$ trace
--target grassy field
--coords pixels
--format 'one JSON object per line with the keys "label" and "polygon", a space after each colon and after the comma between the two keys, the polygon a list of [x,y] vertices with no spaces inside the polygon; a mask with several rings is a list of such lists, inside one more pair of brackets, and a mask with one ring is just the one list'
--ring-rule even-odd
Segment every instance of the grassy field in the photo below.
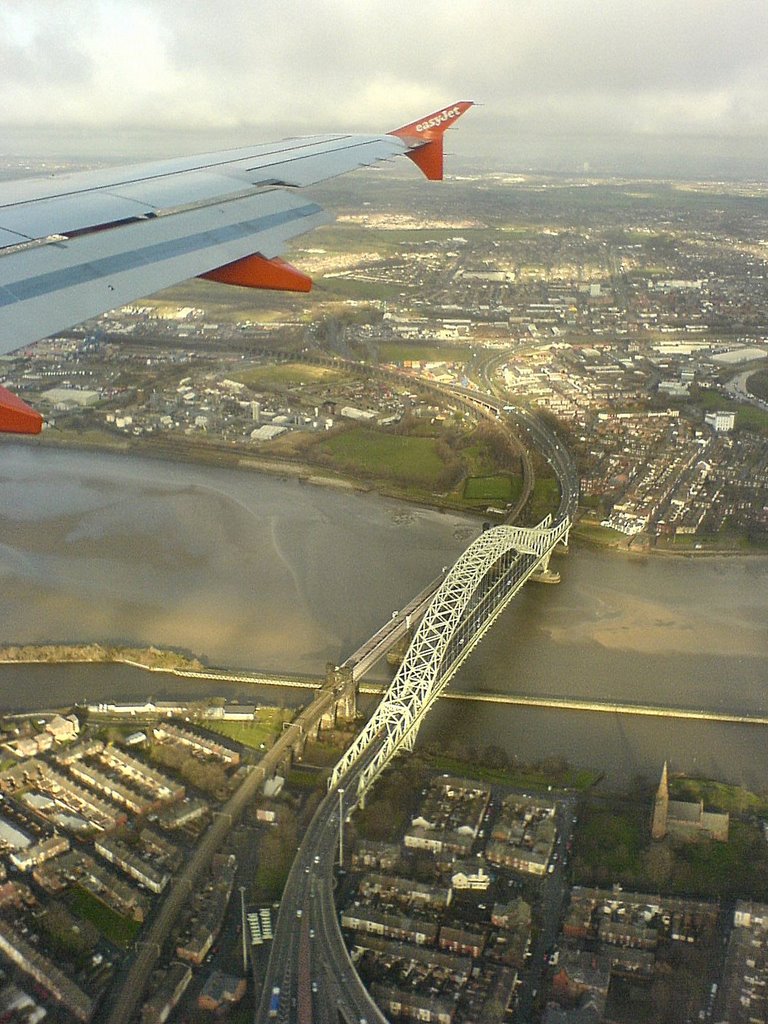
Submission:
{"label": "grassy field", "polygon": [[336,382],[349,376],[340,370],[329,367],[317,366],[304,363],[279,363],[270,365],[258,366],[233,375],[234,379],[258,390],[283,390],[287,388]]}
{"label": "grassy field", "polygon": [[751,375],[747,381],[747,387],[751,394],[765,401],[768,401],[768,371],[764,370],[760,370]]}
{"label": "grassy field", "polygon": [[420,243],[427,239],[438,241],[447,241],[459,235],[471,243],[486,243],[489,247],[496,237],[496,228],[420,228],[398,227],[392,230],[351,223],[337,222],[329,228],[321,228],[312,232],[311,247],[323,248],[330,252],[351,253],[366,253],[377,252],[382,255],[399,255],[406,246]]}
{"label": "grassy field", "polygon": [[428,489],[436,488],[444,465],[437,450],[438,443],[435,438],[387,434],[364,428],[354,428],[322,440],[318,446],[320,452],[331,457],[336,465],[346,473],[368,479],[396,479],[406,484]]}
{"label": "grassy field", "polygon": [[249,748],[260,749],[263,743],[267,748],[272,745],[277,737],[282,731],[284,723],[292,719],[293,713],[290,709],[274,708],[258,708],[256,719],[252,722],[246,721],[226,721],[206,720],[206,728]]}
{"label": "grassy field", "polygon": [[483,436],[481,427],[480,432],[471,439],[472,443],[466,443],[461,446],[460,453],[465,472],[468,477],[487,478],[510,474],[499,474],[497,461],[492,447]]}
{"label": "grassy field", "polygon": [[325,774],[317,771],[313,771],[296,767],[289,770],[286,780],[287,787],[291,790],[305,791],[317,789],[319,787],[325,787]]}
{"label": "grassy field", "polygon": [[141,927],[140,923],[121,915],[103,903],[85,889],[76,886],[67,896],[67,903],[72,912],[94,925],[107,940],[120,947],[127,948],[133,941]]}
{"label": "grassy field", "polygon": [[[468,502],[492,502],[505,503],[513,501],[516,490],[518,497],[521,491],[522,483],[520,478],[514,479],[507,475],[493,475],[495,476],[468,477],[464,483],[463,492],[463,499]],[[513,486],[517,482],[517,487]]]}
{"label": "grassy field", "polygon": [[740,814],[754,814],[768,817],[768,796],[756,794],[740,786],[731,786],[716,781],[692,778],[673,778],[670,782],[670,795],[672,799],[692,801],[703,799],[706,808],[726,812]]}
{"label": "grassy field", "polygon": [[596,524],[581,522],[571,530],[571,538],[584,541],[585,543],[606,546],[626,545],[628,538],[619,531]]}
{"label": "grassy field", "polygon": [[579,884],[611,884],[615,881],[640,878],[643,873],[642,854],[649,841],[649,808],[641,804],[612,800],[593,804],[587,804],[581,814],[574,844],[574,880]]}
{"label": "grassy field", "polygon": [[411,360],[418,360],[432,362],[448,362],[465,363],[471,356],[471,347],[417,343],[410,344],[403,342],[385,342],[378,345],[379,358],[383,362],[399,363]]}
{"label": "grassy field", "polygon": [[248,319],[262,323],[285,316],[284,308],[286,300],[281,293],[234,287],[199,279],[192,279],[155,294],[146,304],[173,309],[190,306],[204,309],[211,318],[215,317],[223,322],[236,322]]}
{"label": "grassy field", "polygon": [[550,769],[538,766],[512,765],[501,768],[489,767],[442,755],[432,755],[428,761],[431,767],[438,771],[491,783],[502,784],[521,789],[528,789],[546,790],[550,787],[583,791],[593,786],[601,777],[600,773],[592,770],[575,768],[565,765],[554,766]]}
{"label": "grassy field", "polygon": [[675,850],[675,857],[670,884],[672,890],[679,893],[696,892],[710,897],[731,898],[742,896],[765,900],[768,889],[768,848],[759,830],[753,826],[734,820],[731,824],[728,843],[709,842],[680,844]]}
{"label": "grassy field", "polygon": [[702,390],[700,400],[705,411],[736,411],[736,429],[741,429],[759,433],[768,433],[768,412],[762,410],[757,407],[737,402],[712,391]]}
{"label": "grassy field", "polygon": [[670,542],[660,537],[656,545],[658,550],[666,550],[683,553],[696,551],[741,552],[746,553],[752,551],[757,552],[765,549],[765,545],[752,540],[743,534],[726,527],[715,534],[676,535]]}
{"label": "grassy field", "polygon": [[537,476],[535,481],[530,503],[532,519],[539,521],[549,513],[553,513],[559,504],[560,496],[560,490],[557,480],[553,478],[542,478]]}
{"label": "grassy field", "polygon": [[321,277],[316,281],[315,290],[317,296],[323,299],[334,297],[370,302],[374,300],[385,301],[391,301],[399,298],[403,293],[407,293],[410,287],[399,284],[337,277],[325,278]]}

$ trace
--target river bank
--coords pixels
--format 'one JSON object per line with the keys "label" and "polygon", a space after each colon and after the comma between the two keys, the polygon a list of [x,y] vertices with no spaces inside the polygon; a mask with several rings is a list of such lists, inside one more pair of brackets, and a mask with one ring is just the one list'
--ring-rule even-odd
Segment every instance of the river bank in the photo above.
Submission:
{"label": "river bank", "polygon": [[150,646],[140,648],[115,646],[95,642],[84,644],[0,644],[0,664],[89,664],[93,663],[126,664],[155,671],[203,671],[204,665],[199,659],[177,651]]}
{"label": "river bank", "polygon": [[763,557],[768,555],[768,546],[750,543],[746,538],[733,538],[729,545],[719,545],[708,538],[687,537],[684,544],[675,550],[668,546],[650,545],[646,543],[633,544],[638,535],[615,535],[616,531],[601,527],[597,522],[580,520],[576,523],[571,533],[571,541],[576,542],[592,549],[615,553],[629,558],[641,558],[645,557],[678,559],[682,558],[697,559],[712,557]]}
{"label": "river bank", "polygon": [[48,431],[37,437],[13,437],[10,441],[0,436],[0,443],[24,444],[33,447],[145,458],[163,462],[178,463],[263,474],[284,480],[292,479],[304,485],[363,495],[370,494],[442,513],[452,513],[480,518],[486,518],[485,511],[440,495],[413,494],[407,487],[377,479],[367,479],[344,476],[342,472],[333,470],[333,476],[312,463],[286,460],[278,457],[243,455],[242,450],[228,448],[222,445],[208,446],[197,443],[111,439],[104,435],[102,440],[93,437],[83,438],[76,434],[62,435]]}
{"label": "river bank", "polygon": [[143,442],[138,439],[113,439],[103,435],[83,437],[77,434],[46,431],[37,437],[5,439],[5,443],[22,444],[37,448],[48,448],[105,454],[121,454],[161,461],[180,462],[203,466],[214,466],[258,472],[285,478],[292,478],[318,486],[337,488],[365,493],[374,489],[361,482],[325,474],[315,466],[307,463],[289,462],[283,459],[243,454],[240,450],[229,450],[219,446],[207,448],[199,444],[193,445],[183,442],[175,446],[163,441],[161,449],[156,442]]}
{"label": "river bank", "polygon": [[[21,443],[36,447],[92,452],[96,454],[121,454],[161,461],[177,462],[245,471],[285,479],[294,479],[301,484],[364,495],[370,494],[439,512],[449,512],[487,519],[486,513],[451,501],[412,495],[400,487],[383,482],[351,478],[339,473],[329,474],[310,463],[288,461],[284,459],[242,454],[240,450],[231,450],[219,445],[209,447],[199,444],[162,442],[161,448],[153,441],[113,439],[106,437],[82,439],[76,434],[64,436],[46,432],[35,438],[13,439],[13,443]],[[686,558],[768,556],[768,547],[736,538],[729,545],[719,545],[708,539],[695,543],[696,537],[686,538],[686,546],[676,550],[666,547],[633,544],[635,536],[611,536],[615,531],[606,531],[595,521],[581,521],[574,526],[571,540],[590,547],[631,557]]]}

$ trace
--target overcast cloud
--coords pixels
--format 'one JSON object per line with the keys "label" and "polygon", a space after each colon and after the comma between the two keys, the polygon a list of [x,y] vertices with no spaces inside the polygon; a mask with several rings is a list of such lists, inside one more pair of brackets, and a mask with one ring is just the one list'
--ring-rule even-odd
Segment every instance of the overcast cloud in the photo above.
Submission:
{"label": "overcast cloud", "polygon": [[475,99],[485,105],[467,117],[449,145],[462,161],[478,153],[498,166],[512,168],[538,162],[571,169],[591,160],[608,165],[612,154],[644,164],[650,154],[689,155],[715,166],[765,157],[768,134],[768,9],[764,0],[138,0],[136,0],[3,0],[0,10],[0,135],[5,152],[100,150],[111,156],[137,149],[162,153],[192,132],[198,146],[236,145],[287,133],[333,129],[384,130],[458,99]]}

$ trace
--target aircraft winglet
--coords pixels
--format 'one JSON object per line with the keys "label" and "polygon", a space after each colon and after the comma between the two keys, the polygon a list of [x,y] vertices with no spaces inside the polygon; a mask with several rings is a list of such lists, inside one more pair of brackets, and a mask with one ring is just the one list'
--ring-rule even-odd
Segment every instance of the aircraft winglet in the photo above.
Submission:
{"label": "aircraft winglet", "polygon": [[390,132],[388,134],[401,138],[411,147],[406,154],[420,169],[429,180],[443,180],[443,138],[445,131],[475,103],[471,101],[460,101]]}

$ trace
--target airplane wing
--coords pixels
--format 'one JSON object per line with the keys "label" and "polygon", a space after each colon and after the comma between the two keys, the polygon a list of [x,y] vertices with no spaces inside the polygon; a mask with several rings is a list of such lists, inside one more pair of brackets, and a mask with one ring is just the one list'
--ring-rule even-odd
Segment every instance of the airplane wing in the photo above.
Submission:
{"label": "airplane wing", "polygon": [[[301,194],[302,188],[397,155],[406,155],[431,179],[443,178],[443,134],[472,104],[464,100],[382,135],[318,135],[241,149],[125,167],[0,184],[0,355],[193,276],[251,287],[309,291],[311,280],[278,257],[292,238],[330,220],[322,208]],[[0,431],[36,433],[42,428],[41,416],[0,387]]]}

